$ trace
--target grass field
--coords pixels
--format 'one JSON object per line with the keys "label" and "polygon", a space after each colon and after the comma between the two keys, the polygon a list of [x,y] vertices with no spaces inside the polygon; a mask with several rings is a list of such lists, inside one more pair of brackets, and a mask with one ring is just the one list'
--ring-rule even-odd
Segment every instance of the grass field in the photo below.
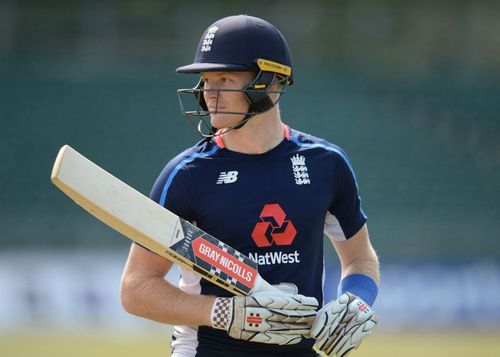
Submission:
{"label": "grass field", "polygon": [[[68,335],[51,333],[43,334],[35,334],[0,336],[0,357],[88,357],[93,356],[120,357],[145,356],[150,357],[169,356],[169,336],[156,335],[148,337],[112,337],[95,334],[75,335]],[[352,357],[385,357],[389,356],[418,357],[471,357],[500,357],[500,333],[484,335],[478,333],[470,334],[441,334],[437,335],[427,334],[383,334],[379,333],[367,339],[358,350],[352,353]]]}

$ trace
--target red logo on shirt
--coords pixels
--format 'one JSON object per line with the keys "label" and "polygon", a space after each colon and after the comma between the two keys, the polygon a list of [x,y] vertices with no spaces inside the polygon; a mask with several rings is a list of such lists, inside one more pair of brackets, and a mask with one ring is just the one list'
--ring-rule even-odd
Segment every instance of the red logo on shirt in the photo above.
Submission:
{"label": "red logo on shirt", "polygon": [[277,245],[290,245],[293,241],[297,233],[296,229],[291,221],[286,219],[286,214],[279,204],[266,204],[260,214],[260,222],[257,223],[252,233],[252,237],[258,247],[269,247],[274,243]]}

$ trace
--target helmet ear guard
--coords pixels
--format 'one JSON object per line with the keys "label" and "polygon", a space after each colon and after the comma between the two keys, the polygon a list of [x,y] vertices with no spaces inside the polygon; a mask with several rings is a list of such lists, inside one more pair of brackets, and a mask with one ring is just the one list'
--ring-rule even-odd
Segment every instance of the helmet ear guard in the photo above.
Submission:
{"label": "helmet ear guard", "polygon": [[[292,84],[291,74],[292,72],[291,67],[277,62],[261,58],[257,58],[254,62],[259,69],[257,76],[251,84],[243,89],[250,103],[249,113],[253,114],[253,115],[262,113],[270,109],[275,106],[284,90],[285,86]],[[269,95],[273,93],[278,94],[277,100],[273,102]],[[271,88],[276,85],[277,89]]]}
{"label": "helmet ear guard", "polygon": [[276,74],[271,72],[259,72],[255,79],[252,83],[247,86],[243,88],[243,90],[250,104],[248,112],[254,114],[262,113],[272,108],[275,104],[270,97],[269,94],[271,92],[283,93],[285,91],[269,91],[269,89],[276,81]]}

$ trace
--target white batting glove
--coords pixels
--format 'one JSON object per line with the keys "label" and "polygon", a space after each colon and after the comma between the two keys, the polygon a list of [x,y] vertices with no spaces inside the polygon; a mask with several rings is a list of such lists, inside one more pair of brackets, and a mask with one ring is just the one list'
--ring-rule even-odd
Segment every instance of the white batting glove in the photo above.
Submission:
{"label": "white batting glove", "polygon": [[299,343],[304,335],[309,335],[311,326],[315,319],[318,302],[314,297],[308,297],[298,294],[276,294],[271,291],[265,291],[249,296],[217,297],[212,307],[211,315],[212,327],[218,329],[226,330],[230,336],[236,339],[269,344],[287,345]]}
{"label": "white batting glove", "polygon": [[331,301],[320,310],[316,320],[311,328],[311,336],[317,340],[313,348],[323,356],[331,356],[344,357],[359,346],[363,338],[369,335],[377,322],[377,319],[369,305],[357,297],[350,293],[345,293],[336,300]]}

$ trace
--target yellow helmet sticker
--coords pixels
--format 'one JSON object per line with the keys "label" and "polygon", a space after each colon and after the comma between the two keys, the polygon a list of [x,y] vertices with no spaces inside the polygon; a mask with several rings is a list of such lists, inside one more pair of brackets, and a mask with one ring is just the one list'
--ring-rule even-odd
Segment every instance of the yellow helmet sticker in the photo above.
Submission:
{"label": "yellow helmet sticker", "polygon": [[257,59],[257,64],[260,70],[273,72],[287,76],[291,76],[291,67],[272,61],[264,59]]}

